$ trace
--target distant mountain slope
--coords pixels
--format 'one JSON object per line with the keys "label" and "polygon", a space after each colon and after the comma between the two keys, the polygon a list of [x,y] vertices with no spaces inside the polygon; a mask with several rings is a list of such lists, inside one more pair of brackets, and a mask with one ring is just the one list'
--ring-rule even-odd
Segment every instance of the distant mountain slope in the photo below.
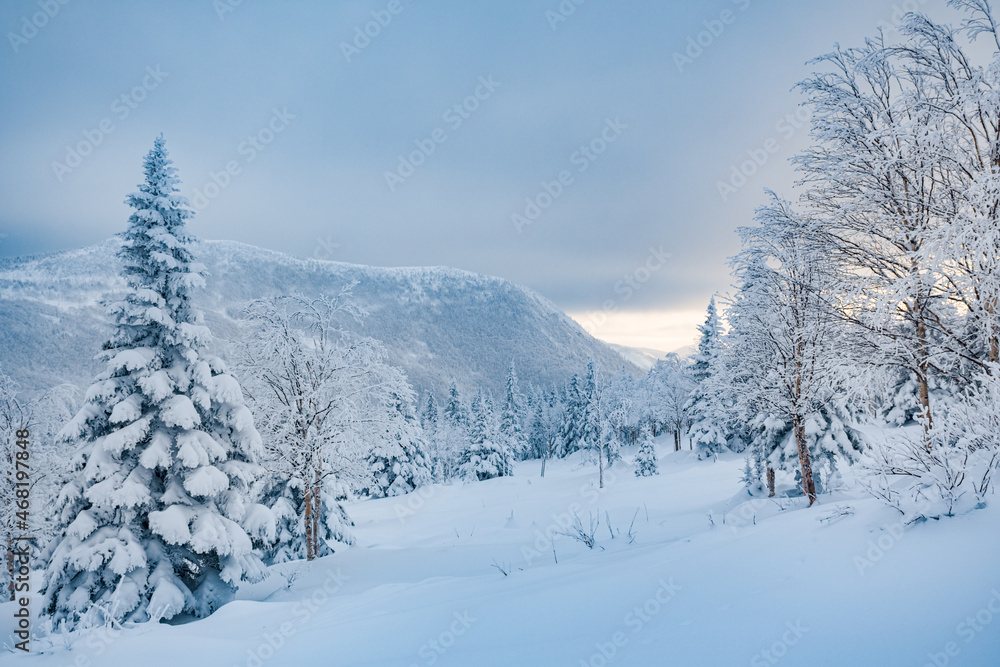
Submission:
{"label": "distant mountain slope", "polygon": [[614,344],[609,344],[610,347],[641,370],[647,371],[653,368],[659,360],[665,357],[667,353],[661,351],[648,348],[640,348]]}
{"label": "distant mountain slope", "polygon": [[[196,297],[221,347],[235,335],[235,319],[249,300],[283,294],[332,295],[354,281],[355,301],[370,313],[362,323],[344,322],[346,328],[384,341],[394,362],[404,368],[418,391],[432,390],[442,395],[453,377],[466,392],[483,385],[500,394],[510,361],[514,360],[522,383],[548,384],[565,380],[572,373],[581,372],[591,356],[610,372],[630,363],[607,345],[596,340],[544,298],[526,288],[501,279],[448,268],[383,268],[301,259],[235,242],[205,241],[198,244],[195,251],[210,273],[206,289]],[[41,390],[65,380],[84,387],[101,367],[93,359],[111,329],[100,300],[124,287],[117,275],[116,239],[87,248],[48,255],[0,259],[0,366],[29,390]]]}

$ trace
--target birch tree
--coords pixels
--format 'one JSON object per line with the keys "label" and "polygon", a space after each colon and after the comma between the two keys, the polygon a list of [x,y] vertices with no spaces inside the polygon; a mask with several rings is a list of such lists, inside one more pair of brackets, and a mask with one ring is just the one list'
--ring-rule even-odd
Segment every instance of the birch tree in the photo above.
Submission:
{"label": "birch tree", "polygon": [[247,330],[240,345],[241,365],[248,372],[247,392],[259,421],[265,449],[264,463],[268,474],[255,488],[263,503],[272,509],[275,524],[267,529],[269,562],[279,562],[296,558],[311,560],[331,553],[336,543],[350,543],[350,521],[340,502],[352,488],[361,488],[371,481],[363,435],[382,437],[387,428],[387,414],[396,409],[395,400],[411,391],[400,373],[385,362],[385,351],[375,340],[353,337],[337,324],[340,317],[362,317],[362,311],[353,303],[349,286],[335,297],[312,300],[292,296],[253,302],[245,311]]}

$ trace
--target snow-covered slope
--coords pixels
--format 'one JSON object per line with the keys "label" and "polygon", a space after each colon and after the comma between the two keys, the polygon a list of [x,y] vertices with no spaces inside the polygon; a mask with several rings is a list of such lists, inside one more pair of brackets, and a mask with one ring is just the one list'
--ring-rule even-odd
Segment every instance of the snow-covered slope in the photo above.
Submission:
{"label": "snow-covered slope", "polygon": [[648,348],[638,348],[614,344],[609,345],[623,357],[642,370],[647,371],[653,368],[658,360],[662,359],[667,353]]}
{"label": "snow-covered slope", "polygon": [[[69,665],[241,665],[247,667],[330,664],[342,667],[469,667],[730,666],[888,667],[942,664],[984,667],[1000,664],[1000,513],[994,505],[957,518],[903,525],[894,511],[867,497],[825,496],[810,510],[800,498],[752,499],[741,489],[739,457],[703,463],[659,440],[661,476],[636,479],[624,463],[606,475],[606,489],[596,488],[596,466],[574,459],[553,462],[540,480],[537,460],[520,464],[514,477],[478,483],[428,487],[413,495],[350,505],[358,544],[324,559],[278,566],[268,581],[242,591],[241,597],[206,620],[171,626],[143,626],[71,637],[71,651],[59,646],[45,655],[22,657],[0,654],[0,664],[46,667]],[[565,536],[574,513],[583,519],[600,516],[593,550]],[[8,636],[12,608],[0,604],[0,636]],[[778,490],[795,486],[789,478]]]}
{"label": "snow-covered slope", "polygon": [[[353,281],[356,301],[371,314],[360,324],[345,320],[347,327],[385,342],[394,363],[404,367],[416,389],[443,392],[453,376],[467,392],[482,384],[499,394],[512,358],[522,382],[544,383],[561,382],[574,372],[581,372],[591,356],[610,372],[629,363],[605,344],[593,338],[546,299],[528,289],[500,279],[449,268],[382,268],[300,259],[234,242],[202,241],[195,252],[211,273],[206,290],[197,297],[217,338],[224,341],[234,335],[234,319],[249,300],[282,294],[332,295]],[[43,389],[65,380],[84,386],[99,368],[92,360],[107,334],[107,320],[99,301],[110,292],[121,288],[114,251],[118,243],[113,240],[87,248],[44,256],[0,260],[0,364],[28,390]]]}

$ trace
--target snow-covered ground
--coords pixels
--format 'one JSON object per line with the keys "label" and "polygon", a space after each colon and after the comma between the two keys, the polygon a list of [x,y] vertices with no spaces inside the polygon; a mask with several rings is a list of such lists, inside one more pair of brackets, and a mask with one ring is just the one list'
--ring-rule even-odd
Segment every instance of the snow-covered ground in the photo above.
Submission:
{"label": "snow-covered ground", "polygon": [[[356,524],[357,545],[309,565],[302,562],[275,568],[271,579],[241,592],[241,598],[203,621],[174,625],[144,626],[71,637],[69,645],[29,656],[0,653],[0,664],[45,667],[104,665],[245,665],[430,666],[775,665],[846,666],[1000,665],[1000,508],[993,506],[951,519],[902,526],[898,513],[869,498],[844,495],[822,496],[819,505],[807,510],[800,499],[752,499],[740,488],[742,458],[733,456],[711,463],[694,461],[689,452],[673,453],[667,440],[659,440],[661,475],[637,480],[626,463],[607,473],[605,490],[598,490],[596,467],[577,458],[550,463],[544,480],[539,478],[539,462],[521,463],[515,477],[465,485],[433,486],[407,497],[357,503],[348,509]],[[593,550],[560,533],[575,512],[588,525],[590,516],[601,517]],[[0,606],[4,636],[10,632],[11,605]]]}

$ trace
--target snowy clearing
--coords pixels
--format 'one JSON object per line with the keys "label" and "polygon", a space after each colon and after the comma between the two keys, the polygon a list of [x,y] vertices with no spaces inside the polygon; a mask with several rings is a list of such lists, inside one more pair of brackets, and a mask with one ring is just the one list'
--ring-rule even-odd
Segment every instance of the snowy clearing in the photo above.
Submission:
{"label": "snowy clearing", "polygon": [[[577,457],[550,462],[544,480],[538,477],[540,461],[522,462],[515,476],[468,484],[433,485],[410,495],[349,505],[357,544],[330,557],[272,567],[272,576],[205,620],[71,635],[70,644],[29,656],[2,654],[0,663],[43,667],[141,664],[402,666],[421,665],[869,665],[994,665],[1000,649],[1000,572],[996,567],[1000,538],[1000,511],[994,506],[951,519],[902,526],[898,513],[869,498],[832,494],[807,510],[803,498],[780,498],[791,482],[779,486],[779,499],[749,498],[739,481],[744,457],[730,456],[713,463],[695,461],[689,452],[674,453],[666,438],[658,440],[661,475],[637,479],[625,462],[607,473],[605,490],[596,489],[596,468]],[[594,550],[562,534],[554,536],[555,556],[545,536],[563,532],[575,511],[586,525],[599,514]],[[13,609],[6,604],[0,616],[9,625]]]}

